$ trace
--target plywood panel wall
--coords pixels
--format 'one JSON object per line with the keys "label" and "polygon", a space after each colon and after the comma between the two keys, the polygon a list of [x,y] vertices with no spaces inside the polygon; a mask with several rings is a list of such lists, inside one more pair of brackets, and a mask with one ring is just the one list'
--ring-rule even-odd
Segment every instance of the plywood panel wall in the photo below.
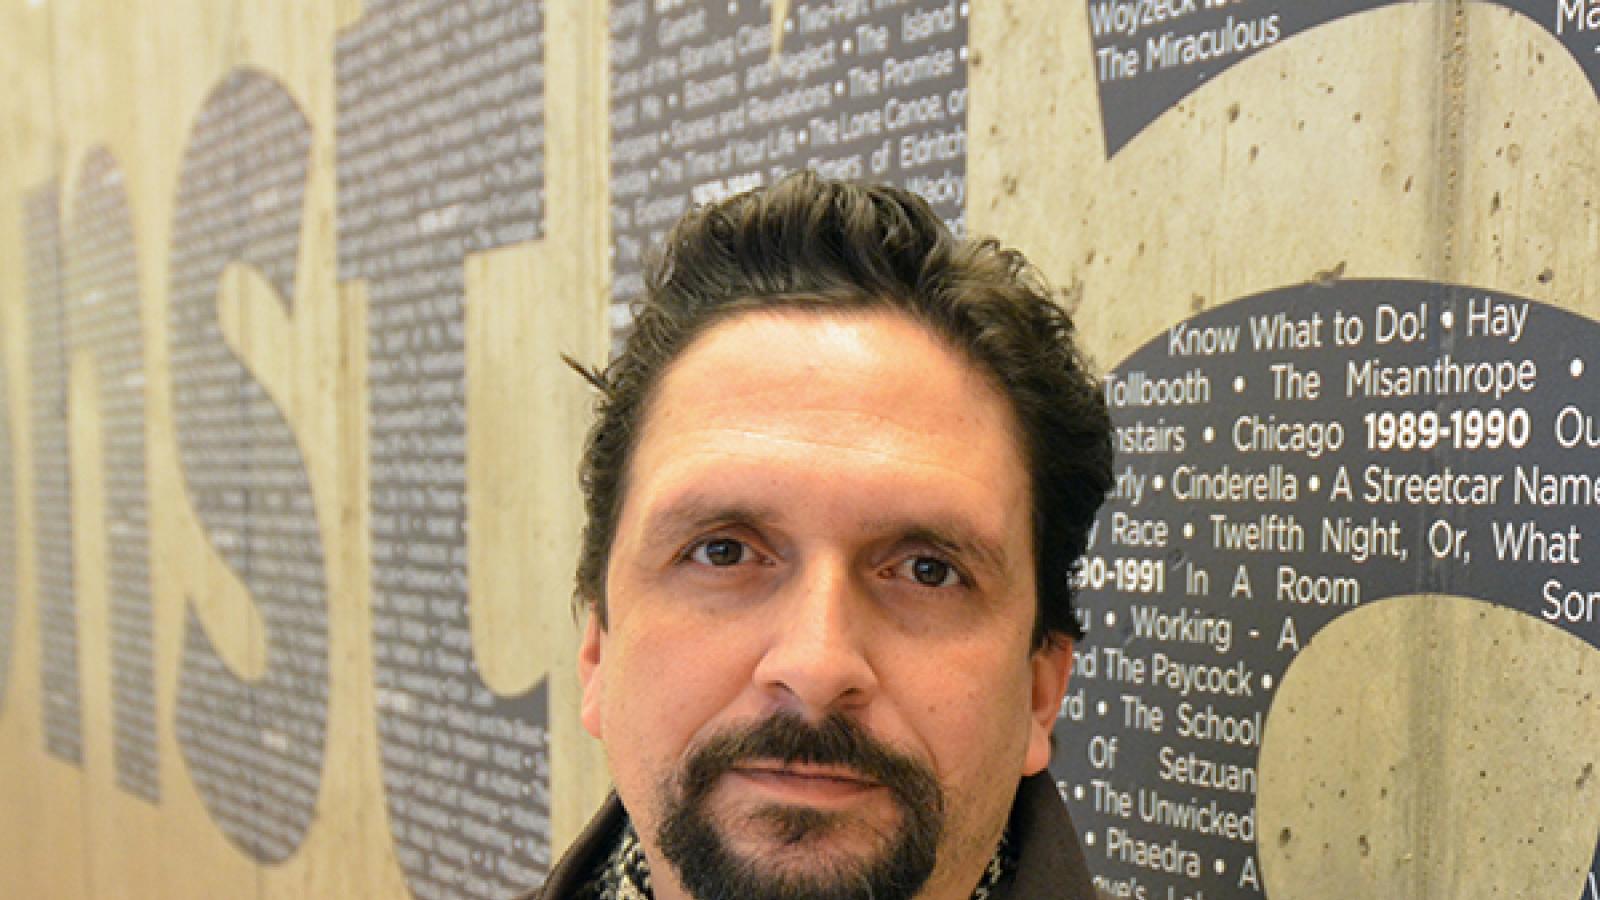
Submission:
{"label": "plywood panel wall", "polygon": [[[1600,715],[1594,494],[1596,293],[1600,18],[1566,0],[1149,4],[1031,0],[848,4],[341,0],[337,2],[13,0],[0,12],[0,680],[0,886],[24,898],[500,896],[539,877],[607,791],[604,757],[578,724],[570,579],[582,520],[575,475],[591,399],[559,354],[602,361],[627,321],[619,303],[637,273],[642,206],[711,196],[804,159],[935,189],[941,215],[1027,251],[1058,287],[1112,393],[1128,449],[1083,582],[1089,627],[1052,767],[1083,831],[1092,871],[1116,897],[1600,897],[1593,866],[1600,829]],[[648,89],[618,75],[699,46],[702,15],[753,36],[726,69],[789,52],[802,74],[744,90],[776,111],[789,88],[868,117],[755,126],[736,114],[697,138],[681,71]],[[879,102],[850,66],[877,71],[946,41],[951,65],[920,85],[942,113],[865,138],[824,151],[839,125],[864,133]],[[1513,384],[1370,392],[1350,372],[1363,366],[1511,365]],[[1151,674],[1171,664],[1248,673],[1253,692],[1193,693]],[[761,165],[715,161],[685,177],[686,147],[733,133],[763,144]],[[1227,834],[1155,820],[1139,811],[1145,799],[1236,814]],[[1445,472],[1501,483],[1495,496],[1459,503],[1408,483]],[[1276,485],[1247,498],[1196,496],[1198,476],[1256,476]],[[1365,497],[1370,466],[1417,491]],[[1307,423],[1341,430],[1339,446],[1305,444]],[[1518,493],[1536,465],[1560,496]],[[1213,734],[1179,730],[1206,703]],[[1336,321],[1360,320],[1361,338],[1339,342]]]}
{"label": "plywood panel wall", "polygon": [[[390,41],[415,12],[394,4],[108,6],[14,3],[3,10],[16,91],[7,91],[7,274],[4,311],[9,532],[18,538],[7,593],[7,699],[0,716],[4,779],[6,895],[41,897],[250,896],[406,896],[414,874],[398,858],[384,778],[373,600],[369,339],[370,279],[338,268],[338,52],[361,28]],[[481,501],[455,506],[473,583],[448,590],[473,597],[457,647],[481,692],[548,698],[549,752],[516,761],[544,791],[559,778],[540,841],[569,839],[604,792],[606,776],[592,745],[576,739],[570,578],[579,524],[574,469],[589,398],[557,354],[597,358],[605,354],[602,189],[603,11],[580,4],[526,12],[504,3],[467,8],[486,27],[516,18],[535,33],[522,77],[544,78],[533,98],[541,147],[529,154],[547,185],[527,239],[461,252],[438,276],[459,286],[459,302],[439,320],[440,340],[466,346],[442,379],[459,415],[434,427]],[[60,338],[61,397],[37,404],[30,326],[38,272],[67,274],[107,225],[82,203],[94,159],[110,159],[130,224],[132,264],[110,278],[122,295],[57,299],[67,313],[131,299],[133,338],[118,334],[110,355],[138,351],[143,367],[119,373],[144,401],[142,421],[113,423],[96,348]],[[69,709],[42,687],[41,554],[35,548],[37,433],[52,426],[67,436],[57,470],[69,473],[67,575],[78,689]],[[147,659],[155,768],[126,783],[119,690],[142,653]],[[147,643],[129,648],[111,554],[136,540],[148,543]],[[107,433],[143,442],[144,534],[120,526]],[[46,709],[77,727],[78,759],[46,749]],[[28,203],[60,217],[56,244],[29,239]],[[503,858],[540,872],[549,846],[508,846]],[[506,868],[502,884],[530,884],[527,874]],[[41,245],[60,259],[28,255]]]}

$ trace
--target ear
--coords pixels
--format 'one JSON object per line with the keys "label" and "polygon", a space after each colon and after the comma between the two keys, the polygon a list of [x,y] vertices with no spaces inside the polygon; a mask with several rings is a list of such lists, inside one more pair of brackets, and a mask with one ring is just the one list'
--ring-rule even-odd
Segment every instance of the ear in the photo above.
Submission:
{"label": "ear", "polygon": [[597,739],[602,738],[603,722],[601,711],[601,700],[603,689],[602,663],[606,634],[597,614],[591,610],[581,642],[578,655],[578,674],[582,690],[581,719],[584,729]]}
{"label": "ear", "polygon": [[1028,740],[1022,774],[1029,776],[1044,770],[1049,763],[1052,749],[1051,738],[1070,676],[1073,660],[1071,639],[1055,635],[1048,635],[1045,646],[1033,652],[1030,662],[1032,677],[1031,705]]}

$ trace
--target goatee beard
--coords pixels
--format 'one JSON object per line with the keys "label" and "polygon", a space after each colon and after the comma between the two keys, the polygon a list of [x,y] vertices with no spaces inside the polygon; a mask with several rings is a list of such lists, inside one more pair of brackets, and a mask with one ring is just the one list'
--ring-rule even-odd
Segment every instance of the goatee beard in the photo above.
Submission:
{"label": "goatee beard", "polygon": [[[874,739],[857,722],[836,713],[816,725],[791,712],[783,712],[750,727],[716,735],[693,752],[679,777],[665,787],[664,818],[656,836],[662,852],[687,891],[699,900],[912,900],[933,872],[944,821],[944,795],[930,768]],[[802,871],[780,871],[758,859],[739,855],[730,847],[722,829],[731,823],[715,823],[707,803],[719,779],[739,766],[753,762],[826,765],[849,769],[887,789],[899,814],[897,834],[883,836],[889,843],[870,857],[830,861],[817,854],[814,867]],[[798,848],[854,823],[846,814],[806,806],[771,804],[756,809],[748,826],[767,829],[785,847]]]}

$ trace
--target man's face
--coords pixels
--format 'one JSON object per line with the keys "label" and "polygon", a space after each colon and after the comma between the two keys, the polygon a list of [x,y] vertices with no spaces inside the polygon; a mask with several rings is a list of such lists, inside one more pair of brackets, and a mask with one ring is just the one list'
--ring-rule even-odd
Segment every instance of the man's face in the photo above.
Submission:
{"label": "man's face", "polygon": [[1019,776],[1042,770],[1071,657],[1066,647],[1031,651],[1035,597],[1029,480],[1009,403],[974,368],[912,320],[891,311],[841,315],[794,311],[744,314],[709,330],[673,363],[658,386],[632,460],[607,572],[608,628],[590,621],[580,656],[584,726],[603,741],[620,796],[643,840],[659,898],[683,896],[684,885],[662,844],[710,842],[748,875],[774,883],[809,884],[808,895],[905,856],[900,834],[929,827],[937,857],[921,897],[964,897],[972,890],[1004,826]]}

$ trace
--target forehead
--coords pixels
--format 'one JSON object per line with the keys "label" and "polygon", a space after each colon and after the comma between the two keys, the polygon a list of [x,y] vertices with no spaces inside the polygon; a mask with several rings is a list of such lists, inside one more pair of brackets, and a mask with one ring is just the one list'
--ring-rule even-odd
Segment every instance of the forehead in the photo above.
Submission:
{"label": "forehead", "polygon": [[713,327],[676,358],[657,386],[631,466],[624,508],[663,503],[686,492],[721,491],[752,494],[779,504],[792,499],[785,491],[804,490],[813,499],[827,499],[818,478],[896,507],[881,512],[924,511],[965,516],[998,535],[1013,532],[1016,517],[1029,522],[1028,480],[1014,412],[1005,396],[963,355],[919,323],[896,311],[827,312],[791,310],[745,313]]}

